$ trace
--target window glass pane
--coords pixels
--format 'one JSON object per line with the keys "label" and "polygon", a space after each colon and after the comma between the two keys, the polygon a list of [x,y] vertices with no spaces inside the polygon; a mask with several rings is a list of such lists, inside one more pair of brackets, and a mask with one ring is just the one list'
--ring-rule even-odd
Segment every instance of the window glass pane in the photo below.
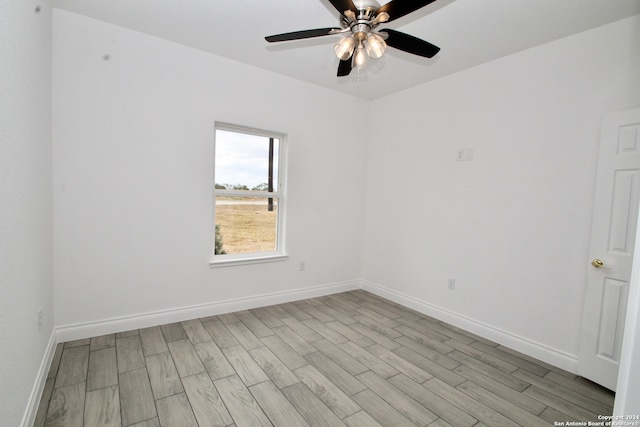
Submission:
{"label": "window glass pane", "polygon": [[[267,191],[277,191],[278,185],[277,179],[278,171],[279,139],[217,129],[216,133],[215,158],[215,181],[216,189],[225,189]],[[271,176],[271,190],[269,186]]]}
{"label": "window glass pane", "polygon": [[277,229],[278,199],[272,199],[264,197],[233,197],[217,196],[215,211],[216,224],[215,255],[230,254],[241,254],[257,252],[266,252],[278,250],[276,237]]}

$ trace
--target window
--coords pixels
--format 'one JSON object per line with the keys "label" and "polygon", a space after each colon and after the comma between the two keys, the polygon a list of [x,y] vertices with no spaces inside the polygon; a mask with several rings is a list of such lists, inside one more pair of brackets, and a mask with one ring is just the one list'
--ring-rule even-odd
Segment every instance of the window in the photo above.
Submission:
{"label": "window", "polygon": [[215,128],[214,165],[214,245],[211,265],[240,264],[250,262],[259,262],[286,258],[284,250],[283,214],[284,210],[283,188],[284,169],[284,135],[226,124],[217,123]]}

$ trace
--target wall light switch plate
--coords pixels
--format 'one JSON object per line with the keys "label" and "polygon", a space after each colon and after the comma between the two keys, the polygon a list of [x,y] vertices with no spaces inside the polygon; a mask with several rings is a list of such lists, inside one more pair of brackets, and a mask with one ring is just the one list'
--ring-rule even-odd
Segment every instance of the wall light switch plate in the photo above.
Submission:
{"label": "wall light switch plate", "polygon": [[456,152],[456,160],[459,161],[469,161],[473,160],[474,156],[474,152],[472,148],[467,148],[463,149],[458,149]]}

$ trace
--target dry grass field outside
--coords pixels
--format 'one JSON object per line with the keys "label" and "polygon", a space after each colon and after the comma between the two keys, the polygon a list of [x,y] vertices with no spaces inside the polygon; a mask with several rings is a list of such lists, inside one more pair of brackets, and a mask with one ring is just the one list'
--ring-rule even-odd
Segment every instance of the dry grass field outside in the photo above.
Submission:
{"label": "dry grass field outside", "polygon": [[224,251],[228,254],[238,254],[256,252],[272,251],[276,249],[277,200],[274,200],[274,211],[268,211],[268,198],[253,198],[219,197],[216,200],[216,223],[219,227]]}

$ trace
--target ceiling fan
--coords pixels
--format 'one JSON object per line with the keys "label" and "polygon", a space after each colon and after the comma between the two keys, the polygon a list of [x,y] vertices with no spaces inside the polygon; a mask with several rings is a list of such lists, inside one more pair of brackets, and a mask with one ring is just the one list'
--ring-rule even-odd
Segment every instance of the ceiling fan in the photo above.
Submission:
{"label": "ceiling fan", "polygon": [[391,29],[384,29],[376,30],[380,24],[392,21],[415,11],[431,3],[436,0],[393,0],[381,6],[374,0],[328,0],[341,13],[341,28],[320,28],[279,34],[265,37],[268,42],[279,42],[333,35],[346,35],[334,47],[334,51],[340,60],[338,67],[337,77],[348,76],[354,67],[361,68],[364,64],[367,56],[373,59],[381,57],[388,46],[413,54],[429,58],[433,57],[439,52],[440,48],[430,43],[410,35]]}

